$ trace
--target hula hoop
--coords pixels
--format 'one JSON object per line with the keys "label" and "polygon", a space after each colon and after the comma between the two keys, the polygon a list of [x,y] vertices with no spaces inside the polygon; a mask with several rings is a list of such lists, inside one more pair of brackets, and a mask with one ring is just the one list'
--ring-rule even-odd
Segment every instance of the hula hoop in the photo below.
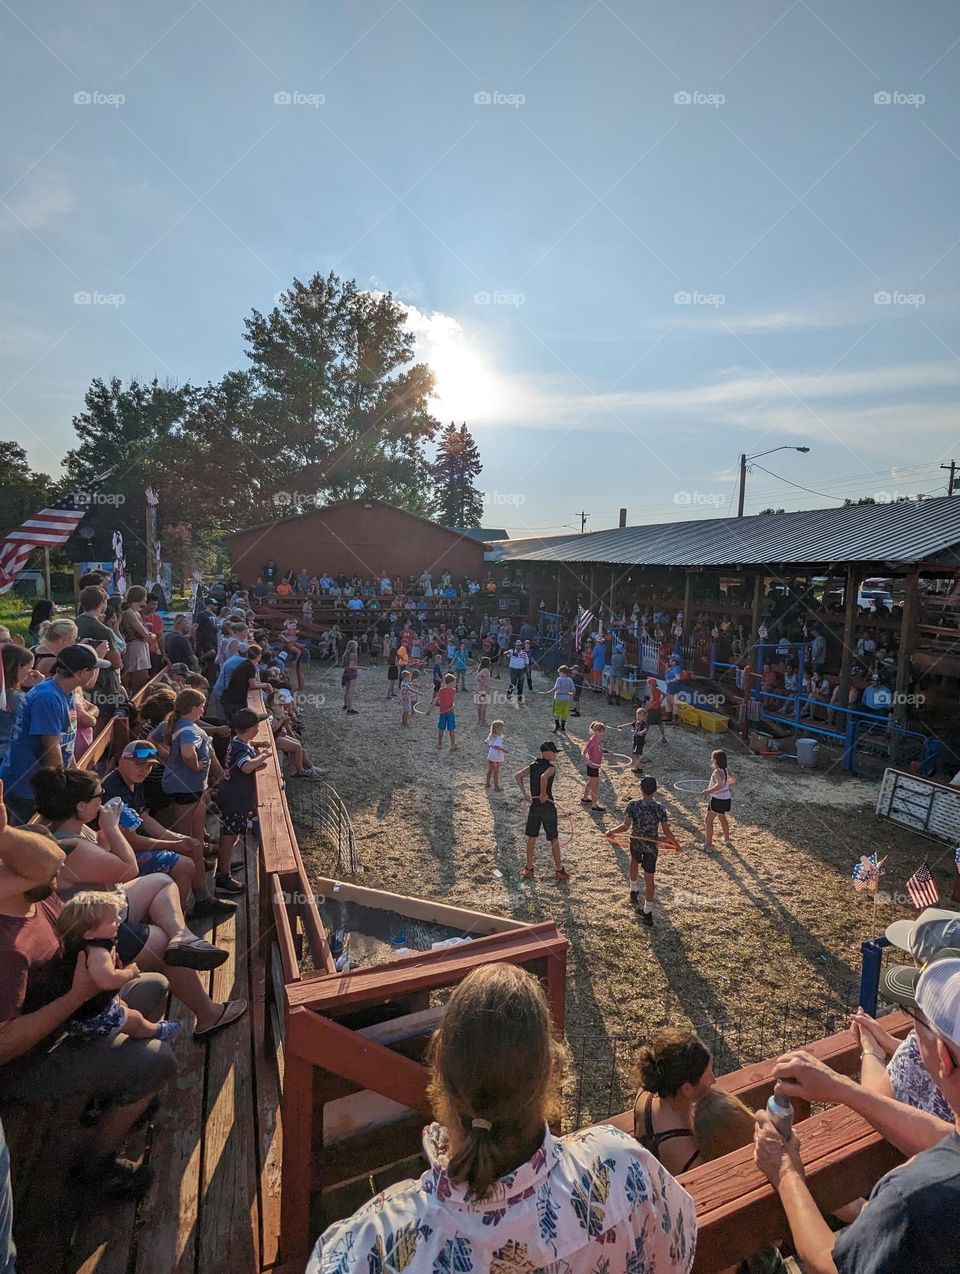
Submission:
{"label": "hula hoop", "polygon": [[701,793],[705,790],[703,786],[705,780],[695,779],[683,779],[674,781],[673,786],[675,790],[694,793],[698,792]]}
{"label": "hula hoop", "polygon": [[633,767],[633,755],[604,750],[604,756],[619,758],[620,764],[608,766],[611,770],[618,771]]}
{"label": "hula hoop", "polygon": [[[638,840],[644,843],[649,843],[661,847],[665,847],[671,852],[679,852],[681,848],[678,841],[641,837],[631,837],[632,840]],[[616,844],[629,851],[630,847],[630,840],[624,841],[604,833],[600,833],[601,836],[607,843]]]}
{"label": "hula hoop", "polygon": [[425,709],[418,708],[414,703],[412,707],[413,714],[422,715],[428,715],[432,709],[432,705]]}

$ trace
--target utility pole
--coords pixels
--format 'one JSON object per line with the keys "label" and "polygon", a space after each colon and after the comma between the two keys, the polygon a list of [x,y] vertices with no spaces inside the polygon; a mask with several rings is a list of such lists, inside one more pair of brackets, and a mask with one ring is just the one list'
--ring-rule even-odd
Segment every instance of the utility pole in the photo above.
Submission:
{"label": "utility pole", "polygon": [[948,495],[951,496],[954,494],[955,486],[955,474],[957,461],[951,460],[949,464],[941,464],[939,467],[944,470],[949,470]]}
{"label": "utility pole", "polygon": [[739,464],[739,485],[738,508],[737,517],[741,519],[744,515],[746,468],[747,457],[745,453],[741,453]]}
{"label": "utility pole", "polygon": [[581,523],[581,534],[585,533],[585,524],[587,520],[589,515],[586,511],[582,511],[578,516],[579,516]]}

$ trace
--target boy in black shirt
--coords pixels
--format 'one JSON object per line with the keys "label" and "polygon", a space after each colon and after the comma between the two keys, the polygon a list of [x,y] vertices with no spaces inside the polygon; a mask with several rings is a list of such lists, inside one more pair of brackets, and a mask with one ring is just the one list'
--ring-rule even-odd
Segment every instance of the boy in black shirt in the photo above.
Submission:
{"label": "boy in black shirt", "polygon": [[628,802],[623,822],[606,834],[606,839],[613,839],[629,827],[631,831],[630,843],[630,901],[636,906],[639,902],[639,868],[642,867],[644,875],[644,890],[643,921],[648,927],[653,925],[653,903],[655,895],[655,873],[661,840],[673,842],[668,823],[668,815],[665,807],[653,798],[657,790],[657,782],[651,775],[641,780],[641,799]]}
{"label": "boy in black shirt", "polygon": [[[558,831],[558,814],[552,795],[553,780],[556,775],[556,759],[558,750],[556,744],[548,741],[540,746],[540,758],[516,774],[515,779],[529,806],[529,810],[525,827],[526,843],[526,864],[523,871],[524,878],[531,879],[534,875],[533,857],[537,838],[542,829],[550,843],[555,865],[555,878],[558,883],[568,881],[570,877],[561,860]],[[530,796],[525,795],[525,780],[529,781]]]}

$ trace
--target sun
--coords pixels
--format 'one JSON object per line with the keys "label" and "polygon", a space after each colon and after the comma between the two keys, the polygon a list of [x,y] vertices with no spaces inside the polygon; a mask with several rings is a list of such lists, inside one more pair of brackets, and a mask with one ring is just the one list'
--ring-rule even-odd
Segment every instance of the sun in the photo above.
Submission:
{"label": "sun", "polygon": [[431,410],[442,420],[458,420],[470,422],[493,417],[501,403],[497,377],[480,349],[473,343],[461,324],[452,316],[438,312],[426,313],[409,304],[406,308],[408,325],[416,336],[417,358],[429,366],[435,377],[435,392],[431,399]]}

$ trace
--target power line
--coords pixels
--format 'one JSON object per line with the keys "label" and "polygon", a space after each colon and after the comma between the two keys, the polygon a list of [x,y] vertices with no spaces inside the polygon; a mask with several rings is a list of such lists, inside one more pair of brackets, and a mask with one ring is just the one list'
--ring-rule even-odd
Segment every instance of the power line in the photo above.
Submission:
{"label": "power line", "polygon": [[759,469],[782,482],[790,486],[822,498],[843,501],[844,497],[825,493],[803,486],[772,472],[759,465],[754,462],[753,467]]}

